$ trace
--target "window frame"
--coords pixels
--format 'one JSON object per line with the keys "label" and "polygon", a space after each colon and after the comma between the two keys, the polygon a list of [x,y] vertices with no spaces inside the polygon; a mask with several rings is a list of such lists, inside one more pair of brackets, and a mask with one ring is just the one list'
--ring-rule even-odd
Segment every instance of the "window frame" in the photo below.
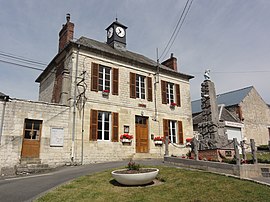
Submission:
{"label": "window frame", "polygon": [[[98,74],[98,91],[102,91],[107,90],[111,91],[112,85],[111,87],[112,83],[111,85],[112,79],[112,68],[108,67],[109,66],[99,65]],[[109,70],[109,80],[106,79],[106,70]],[[106,81],[110,82],[109,83],[109,86],[106,85]],[[102,80],[102,85],[100,84],[100,80]],[[100,74],[102,74],[102,79],[100,75]],[[103,69],[102,70],[102,71],[99,70]]]}
{"label": "window frame", "polygon": [[173,83],[167,82],[166,89],[166,96],[167,104],[170,104],[175,103],[175,95],[174,88],[175,84]]}
{"label": "window frame", "polygon": [[[30,141],[40,141],[41,137],[42,127],[42,120],[29,119],[25,119],[24,126],[24,131],[23,138]],[[30,137],[32,138],[26,138],[26,131],[29,132],[30,132]],[[31,124],[31,129],[29,128],[27,128],[27,124]],[[33,140],[34,133],[35,131],[36,133],[35,137],[39,137],[34,139]],[[35,124],[38,124],[38,129],[35,129]]]}
{"label": "window frame", "polygon": [[[97,141],[111,141],[111,136],[112,132],[111,129],[112,123],[112,119],[111,115],[112,116],[111,112],[103,111],[98,111],[97,114],[98,112],[97,117],[98,115],[97,122]],[[108,129],[107,131],[105,128],[105,122],[108,121],[109,124]],[[101,128],[100,130],[99,123],[100,123],[99,114],[101,114]],[[108,139],[105,139],[105,134],[106,130],[108,133]],[[105,114],[108,114],[108,120],[106,120],[105,119]],[[99,139],[99,133],[101,130],[101,139]]]}
{"label": "window frame", "polygon": [[[170,142],[177,144],[178,144],[178,136],[177,125],[177,121],[173,120],[168,120],[168,126],[169,138]],[[173,133],[174,131],[174,135]]]}
{"label": "window frame", "polygon": [[146,99],[146,81],[145,83],[146,77],[138,74],[136,74],[135,83],[136,98],[142,99]]}

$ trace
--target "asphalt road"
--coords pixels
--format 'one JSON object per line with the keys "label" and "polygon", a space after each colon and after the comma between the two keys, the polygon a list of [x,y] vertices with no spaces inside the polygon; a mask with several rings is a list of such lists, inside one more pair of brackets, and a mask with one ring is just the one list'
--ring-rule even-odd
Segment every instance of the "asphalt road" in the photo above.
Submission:
{"label": "asphalt road", "polygon": [[[81,176],[95,173],[118,167],[126,166],[129,161],[123,161],[119,162],[113,162],[93,164],[86,165],[80,166],[71,166],[62,168],[52,172],[35,175],[23,176],[8,178],[0,178],[0,202],[18,202],[31,201],[53,188],[71,180]],[[138,163],[145,165],[164,165],[162,160],[146,160],[142,161],[135,161]]]}

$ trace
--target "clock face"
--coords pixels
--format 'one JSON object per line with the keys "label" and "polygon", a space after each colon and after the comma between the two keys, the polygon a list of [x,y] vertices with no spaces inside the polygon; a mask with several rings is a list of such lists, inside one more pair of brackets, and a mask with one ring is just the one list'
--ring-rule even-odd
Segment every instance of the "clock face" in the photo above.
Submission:
{"label": "clock face", "polygon": [[123,37],[125,36],[125,30],[121,27],[116,27],[115,31],[118,36],[122,38]]}
{"label": "clock face", "polygon": [[107,37],[110,38],[112,37],[113,33],[113,27],[110,27],[108,31],[107,32]]}

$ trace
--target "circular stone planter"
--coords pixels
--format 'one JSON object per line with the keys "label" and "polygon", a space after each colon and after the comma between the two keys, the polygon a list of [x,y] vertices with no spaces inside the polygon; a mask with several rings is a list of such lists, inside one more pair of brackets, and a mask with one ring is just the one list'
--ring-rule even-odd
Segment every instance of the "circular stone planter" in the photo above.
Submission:
{"label": "circular stone planter", "polygon": [[151,183],[155,178],[157,175],[159,171],[159,169],[153,168],[141,168],[142,172],[136,173],[130,173],[124,172],[128,170],[126,169],[124,169],[112,171],[112,177],[119,183],[125,185],[143,185]]}

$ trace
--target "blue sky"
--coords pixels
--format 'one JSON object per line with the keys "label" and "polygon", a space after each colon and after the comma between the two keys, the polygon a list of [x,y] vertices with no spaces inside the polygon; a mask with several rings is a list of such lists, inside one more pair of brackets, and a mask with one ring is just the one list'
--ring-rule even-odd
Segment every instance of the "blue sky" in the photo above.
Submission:
{"label": "blue sky", "polygon": [[[58,49],[58,34],[65,21],[66,12],[71,14],[71,20],[75,25],[75,38],[82,36],[106,42],[106,35],[105,28],[112,23],[117,15],[119,22],[127,26],[127,49],[144,55],[156,61],[156,49],[162,52],[166,45],[183,10],[186,0],[138,0],[134,1],[128,0],[90,0],[64,0],[24,0],[0,0],[0,24],[1,30],[0,45],[0,53],[9,53],[42,62],[48,64],[56,54]],[[270,1],[266,0],[194,0],[190,11],[171,49],[165,59],[172,53],[177,57],[180,72],[196,76],[191,81],[191,94],[192,100],[200,98],[200,85],[203,80],[204,69],[211,69],[211,78],[215,83],[217,93],[222,93],[253,85],[267,103],[270,103],[269,83],[270,73],[270,28],[269,24],[270,18]],[[39,85],[34,81],[41,72],[11,65],[0,62],[0,91],[12,97],[34,100],[38,100],[38,91]],[[7,59],[0,55],[0,60]]]}

